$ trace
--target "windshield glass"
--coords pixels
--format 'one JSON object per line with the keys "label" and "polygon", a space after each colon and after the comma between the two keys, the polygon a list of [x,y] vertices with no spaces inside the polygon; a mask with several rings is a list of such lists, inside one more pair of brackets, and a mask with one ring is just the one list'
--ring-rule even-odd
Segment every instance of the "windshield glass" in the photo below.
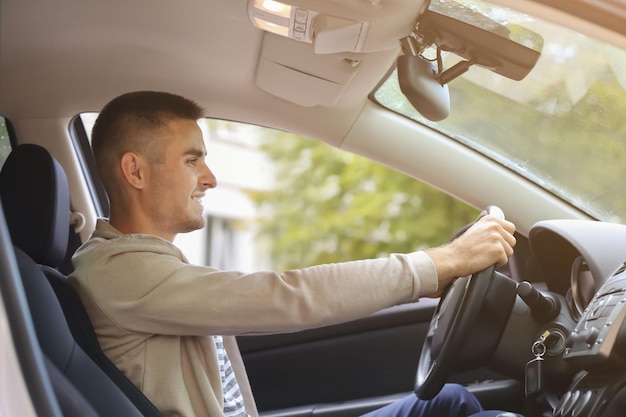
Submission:
{"label": "windshield glass", "polygon": [[[400,91],[395,70],[375,93],[374,99],[382,105],[430,127],[484,154],[533,181],[595,217],[607,221],[626,223],[626,104],[626,51],[547,22],[508,9],[476,1],[463,1],[462,3],[503,24],[518,24],[543,36],[543,50],[535,68],[522,81],[513,81],[483,68],[473,67],[463,75],[448,84],[450,95],[450,115],[442,121],[434,123],[417,113]],[[455,55],[443,53],[443,68],[449,68],[460,59]]]}

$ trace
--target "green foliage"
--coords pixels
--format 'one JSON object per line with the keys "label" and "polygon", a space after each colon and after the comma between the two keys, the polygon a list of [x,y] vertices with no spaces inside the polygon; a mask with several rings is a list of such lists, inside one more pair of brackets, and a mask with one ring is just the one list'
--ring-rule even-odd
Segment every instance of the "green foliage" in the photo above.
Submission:
{"label": "green foliage", "polygon": [[276,187],[275,191],[250,193],[266,216],[260,219],[260,234],[270,242],[273,267],[280,269],[300,268],[309,265],[383,256],[395,252],[408,252],[421,248],[445,243],[459,228],[475,219],[477,211],[428,186],[402,174],[358,156],[333,148],[326,144],[280,132],[275,132],[267,138],[262,147],[276,164]]}
{"label": "green foliage", "polygon": [[[521,168],[532,178],[538,178],[540,184],[550,191],[566,196],[575,204],[604,219],[623,222],[626,218],[626,123],[622,112],[626,105],[626,94],[612,72],[608,70],[588,86],[586,93],[574,103],[570,98],[562,95],[564,88],[556,87],[542,92],[531,105],[525,105],[506,98],[465,80],[458,80],[453,91],[455,102],[471,102],[474,104],[454,113],[440,125],[460,137],[472,131],[472,141],[486,147],[513,162],[517,170]],[[483,97],[480,101],[472,100],[472,97]]]}

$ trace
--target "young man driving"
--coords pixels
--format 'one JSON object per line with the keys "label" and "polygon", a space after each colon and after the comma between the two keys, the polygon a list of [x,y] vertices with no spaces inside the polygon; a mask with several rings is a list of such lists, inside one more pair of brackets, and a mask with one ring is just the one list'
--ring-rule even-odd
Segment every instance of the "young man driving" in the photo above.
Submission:
{"label": "young man driving", "polygon": [[[125,94],[114,99],[104,107],[93,128],[92,145],[97,167],[110,201],[110,218],[99,220],[91,238],[78,250],[73,259],[75,271],[70,278],[86,307],[105,353],[145,394],[167,416],[257,416],[257,411],[234,336],[290,332],[353,320],[390,306],[417,301],[422,296],[436,296],[456,277],[469,275],[493,264],[504,265],[512,254],[515,243],[513,223],[488,216],[483,218],[457,239],[444,246],[407,254],[393,254],[386,258],[322,265],[283,272],[262,271],[251,273],[218,270],[209,266],[192,265],[172,242],[176,235],[205,227],[202,200],[218,182],[205,162],[206,150],[202,133],[197,122],[205,113],[196,103],[177,95],[161,92],[143,91]],[[432,401],[422,401],[413,395],[372,413],[378,417],[465,416],[481,410],[478,401],[462,387],[448,384]]]}

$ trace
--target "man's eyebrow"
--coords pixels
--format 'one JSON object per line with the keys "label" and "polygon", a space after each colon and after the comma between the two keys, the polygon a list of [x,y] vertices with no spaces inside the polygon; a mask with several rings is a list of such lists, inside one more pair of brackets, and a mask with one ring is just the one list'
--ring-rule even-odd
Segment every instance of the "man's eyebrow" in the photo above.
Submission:
{"label": "man's eyebrow", "polygon": [[183,154],[185,155],[189,155],[199,157],[204,157],[208,154],[207,153],[205,150],[197,149],[189,149]]}

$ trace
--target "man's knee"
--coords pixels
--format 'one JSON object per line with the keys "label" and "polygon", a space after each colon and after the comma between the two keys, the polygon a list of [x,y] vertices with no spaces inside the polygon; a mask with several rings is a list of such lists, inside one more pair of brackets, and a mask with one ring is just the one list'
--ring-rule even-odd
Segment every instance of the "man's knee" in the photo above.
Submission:
{"label": "man's knee", "polygon": [[450,415],[459,416],[465,416],[480,412],[482,408],[477,398],[461,385],[448,383],[450,384],[445,384],[440,393],[433,399],[443,406],[445,403],[450,410]]}
{"label": "man's knee", "polygon": [[466,388],[461,385],[452,383],[449,383],[444,385],[444,386],[436,398],[453,402],[458,403],[463,403],[475,405],[480,408],[478,401],[474,395],[469,392]]}
{"label": "man's knee", "polygon": [[448,396],[457,398],[462,397],[473,397],[473,395],[463,386],[459,384],[453,383],[446,383],[441,390],[438,396]]}
{"label": "man's knee", "polygon": [[505,411],[497,410],[482,411],[480,404],[474,395],[470,393],[467,389],[460,385],[456,384],[446,384],[437,397],[441,396],[441,400],[456,405],[452,407],[458,414],[456,415],[465,415],[469,414],[469,417],[524,417],[518,414]]}

